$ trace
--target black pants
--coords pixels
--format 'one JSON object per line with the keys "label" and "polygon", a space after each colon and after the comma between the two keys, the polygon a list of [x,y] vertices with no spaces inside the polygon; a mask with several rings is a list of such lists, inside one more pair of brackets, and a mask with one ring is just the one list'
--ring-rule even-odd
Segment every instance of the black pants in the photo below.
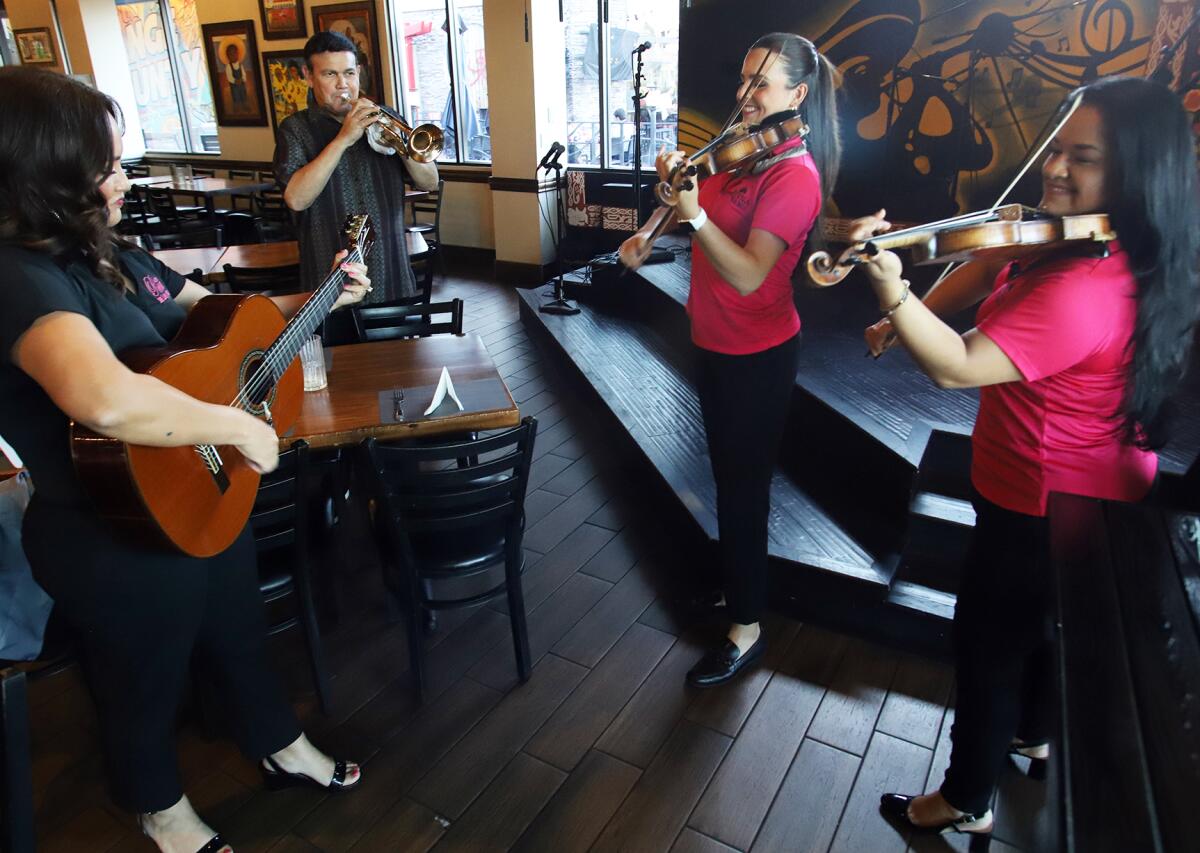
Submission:
{"label": "black pants", "polygon": [[194,653],[228,705],[229,721],[242,752],[256,760],[284,748],[301,734],[299,723],[265,654],[265,624],[252,538],[247,530],[227,552],[204,560],[139,549],[113,536],[105,523],[88,510],[49,505],[35,496],[24,519],[23,542],[38,581],[56,601],[56,608],[77,634],[83,666],[96,703],[115,802],[134,812],[160,811],[174,804],[183,795],[175,746],[177,713]]}
{"label": "black pants", "polygon": [[767,564],[770,487],[795,380],[800,338],[798,334],[782,344],[758,353],[734,356],[700,350],[699,394],[717,493],[720,569],[729,617],[733,623],[750,624],[759,621],[766,608],[768,575]]}
{"label": "black pants", "polygon": [[954,808],[977,815],[988,808],[1014,735],[1029,743],[1047,741],[1053,730],[1053,655],[1051,617],[1053,594],[1047,519],[1008,511],[976,495],[974,501],[977,519],[954,615],[957,692],[951,758],[940,792]]}

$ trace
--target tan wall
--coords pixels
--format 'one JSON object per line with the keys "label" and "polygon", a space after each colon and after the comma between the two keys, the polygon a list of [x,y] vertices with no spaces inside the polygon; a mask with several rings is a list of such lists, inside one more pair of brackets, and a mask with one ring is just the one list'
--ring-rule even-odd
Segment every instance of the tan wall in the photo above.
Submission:
{"label": "tan wall", "polygon": [[56,55],[56,64],[39,65],[42,68],[63,71],[63,46],[59,41],[48,0],[6,0],[5,5],[13,30],[44,27],[49,28]]}

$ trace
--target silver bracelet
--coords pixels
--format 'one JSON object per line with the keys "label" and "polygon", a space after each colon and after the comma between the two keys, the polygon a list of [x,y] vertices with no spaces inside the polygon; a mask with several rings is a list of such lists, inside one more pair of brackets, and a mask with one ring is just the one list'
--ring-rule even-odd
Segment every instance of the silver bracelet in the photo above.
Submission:
{"label": "silver bracelet", "polygon": [[905,303],[909,296],[910,292],[910,282],[903,278],[901,281],[904,287],[903,293],[895,303],[889,307],[881,310],[885,317],[890,317],[899,307]]}

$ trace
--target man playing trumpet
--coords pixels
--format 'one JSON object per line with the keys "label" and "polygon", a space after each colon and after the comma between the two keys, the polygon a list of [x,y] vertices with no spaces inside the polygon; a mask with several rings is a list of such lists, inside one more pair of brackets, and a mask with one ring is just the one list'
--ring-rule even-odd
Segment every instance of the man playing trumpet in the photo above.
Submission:
{"label": "man playing trumpet", "polygon": [[[341,224],[347,215],[367,213],[375,225],[376,243],[370,258],[374,288],[363,302],[378,303],[414,294],[416,287],[406,247],[404,209],[404,169],[419,190],[436,190],[439,184],[435,162],[421,162],[409,156],[409,150],[395,151],[396,134],[368,130],[384,115],[376,104],[360,96],[357,56],[355,44],[337,32],[317,32],[305,45],[305,77],[310,87],[308,107],[279,123],[273,168],[295,222],[300,250],[301,288],[310,289],[319,284],[327,273],[328,259],[340,248]],[[350,343],[355,335],[348,317],[326,323],[326,344]]]}

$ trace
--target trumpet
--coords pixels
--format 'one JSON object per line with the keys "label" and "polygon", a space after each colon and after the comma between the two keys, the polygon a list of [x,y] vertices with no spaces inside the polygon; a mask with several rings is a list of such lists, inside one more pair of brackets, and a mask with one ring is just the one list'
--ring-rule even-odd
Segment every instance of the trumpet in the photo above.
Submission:
{"label": "trumpet", "polygon": [[375,143],[422,163],[432,162],[439,156],[444,146],[444,132],[432,123],[421,124],[414,128],[405,123],[399,115],[380,105],[376,105],[377,109],[373,114],[377,121],[367,127],[367,131],[372,137]]}

